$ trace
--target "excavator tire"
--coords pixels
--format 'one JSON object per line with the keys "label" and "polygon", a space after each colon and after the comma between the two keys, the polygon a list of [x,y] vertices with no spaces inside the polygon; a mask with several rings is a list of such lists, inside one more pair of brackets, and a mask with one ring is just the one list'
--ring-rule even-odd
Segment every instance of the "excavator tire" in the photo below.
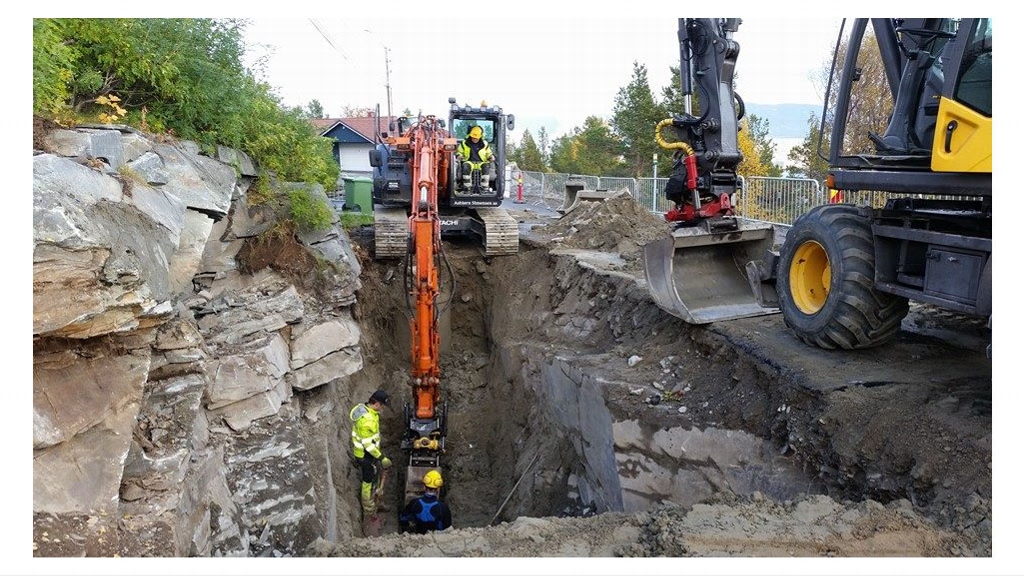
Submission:
{"label": "excavator tire", "polygon": [[909,309],[907,298],[881,292],[875,289],[875,256],[870,220],[853,205],[833,204],[816,207],[799,217],[788,232],[780,253],[777,282],[780,307],[786,324],[807,344],[826,349],[858,349],[875,347],[888,341],[896,335]]}

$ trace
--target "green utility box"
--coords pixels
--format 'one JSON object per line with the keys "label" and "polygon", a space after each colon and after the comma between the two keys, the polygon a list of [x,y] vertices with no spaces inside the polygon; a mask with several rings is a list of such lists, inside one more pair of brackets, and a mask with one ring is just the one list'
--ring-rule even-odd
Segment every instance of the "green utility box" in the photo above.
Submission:
{"label": "green utility box", "polygon": [[369,215],[373,215],[372,184],[372,179],[365,177],[353,177],[349,178],[343,178],[345,193],[345,201],[344,210],[349,211],[354,211]]}

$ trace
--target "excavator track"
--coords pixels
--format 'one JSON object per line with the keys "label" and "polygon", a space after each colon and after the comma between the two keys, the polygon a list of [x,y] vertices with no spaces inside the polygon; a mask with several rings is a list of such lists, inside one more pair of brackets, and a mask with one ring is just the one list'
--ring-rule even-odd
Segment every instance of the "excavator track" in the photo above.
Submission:
{"label": "excavator track", "polygon": [[374,234],[375,246],[374,257],[378,259],[385,258],[403,258],[407,252],[410,233],[408,216],[404,207],[377,208],[374,213],[375,220],[374,225]]}
{"label": "excavator track", "polygon": [[479,208],[475,210],[484,226],[484,248],[486,256],[507,255],[519,253],[519,233],[518,222],[508,214],[507,210],[500,208]]}

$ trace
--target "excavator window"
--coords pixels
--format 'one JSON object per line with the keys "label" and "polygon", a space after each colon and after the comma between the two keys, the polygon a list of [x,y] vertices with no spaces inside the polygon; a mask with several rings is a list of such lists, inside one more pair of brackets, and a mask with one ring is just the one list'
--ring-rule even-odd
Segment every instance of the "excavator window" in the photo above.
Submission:
{"label": "excavator window", "polygon": [[956,91],[956,99],[975,110],[988,116],[992,114],[991,94],[992,76],[992,38],[991,21],[987,19],[978,19],[972,33],[964,54],[961,67],[962,72]]}
{"label": "excavator window", "polygon": [[482,129],[483,133],[482,139],[490,143],[494,143],[494,126],[492,121],[488,120],[469,120],[455,119],[452,124],[452,133],[456,139],[461,140],[465,139],[468,133],[473,126],[478,126]]}

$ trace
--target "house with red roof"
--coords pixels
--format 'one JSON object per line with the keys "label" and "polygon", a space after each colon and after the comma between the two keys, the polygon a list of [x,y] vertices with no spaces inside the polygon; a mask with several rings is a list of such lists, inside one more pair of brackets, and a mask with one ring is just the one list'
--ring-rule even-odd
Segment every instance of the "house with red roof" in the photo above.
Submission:
{"label": "house with red roof", "polygon": [[321,135],[333,140],[333,156],[340,166],[342,177],[346,178],[359,176],[372,177],[372,169],[369,163],[369,154],[379,139],[381,134],[389,131],[387,117],[370,117],[316,118],[310,120]]}

